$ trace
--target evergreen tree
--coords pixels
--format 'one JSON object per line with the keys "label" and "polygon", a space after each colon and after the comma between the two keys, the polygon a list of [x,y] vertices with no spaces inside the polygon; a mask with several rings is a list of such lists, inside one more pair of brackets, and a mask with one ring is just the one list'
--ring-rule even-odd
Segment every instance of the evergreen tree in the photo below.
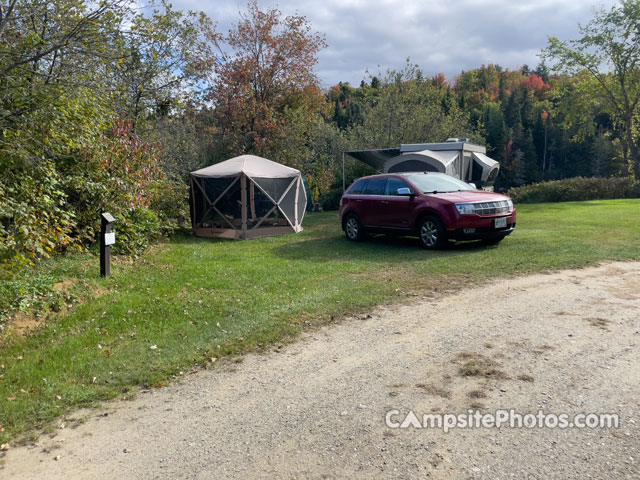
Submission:
{"label": "evergreen tree", "polygon": [[519,124],[521,125],[522,122],[521,117],[521,107],[517,97],[517,93],[514,89],[510,94],[504,111],[505,121],[508,128],[512,128]]}
{"label": "evergreen tree", "polygon": [[485,135],[487,151],[488,155],[494,158],[498,158],[504,147],[505,142],[506,128],[503,114],[498,103],[490,103],[485,105],[483,115],[483,122],[485,130]]}

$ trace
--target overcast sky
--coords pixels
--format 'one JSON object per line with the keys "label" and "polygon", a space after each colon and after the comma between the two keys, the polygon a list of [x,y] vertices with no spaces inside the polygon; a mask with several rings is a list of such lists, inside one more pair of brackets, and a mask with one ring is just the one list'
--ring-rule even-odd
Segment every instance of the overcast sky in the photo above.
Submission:
{"label": "overcast sky", "polygon": [[[375,75],[388,69],[402,69],[407,58],[421,67],[426,77],[442,72],[451,80],[462,71],[493,63],[514,70],[525,64],[533,68],[539,63],[538,53],[547,45],[547,36],[556,36],[563,40],[578,38],[578,23],[586,24],[601,7],[608,9],[617,2],[612,0],[315,0],[303,2],[291,0],[263,0],[259,2],[261,9],[277,7],[284,15],[300,14],[306,17],[315,31],[325,34],[328,47],[320,53],[317,72],[324,88],[342,81],[357,85],[370,74]],[[218,30],[225,33],[238,18],[238,12],[246,8],[246,0],[173,0],[174,7],[181,9],[204,10],[218,26]]]}

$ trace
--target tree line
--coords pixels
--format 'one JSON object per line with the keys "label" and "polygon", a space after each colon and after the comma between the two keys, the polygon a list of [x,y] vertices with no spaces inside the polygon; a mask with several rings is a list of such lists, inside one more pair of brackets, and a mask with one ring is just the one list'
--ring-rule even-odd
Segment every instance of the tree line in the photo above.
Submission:
{"label": "tree line", "polygon": [[[466,137],[487,147],[489,155],[501,161],[500,190],[542,180],[582,176],[640,176],[640,143],[638,134],[640,1],[625,1],[596,15],[581,31],[582,38],[569,43],[550,38],[538,67],[510,70],[497,65],[484,65],[449,80],[441,74],[429,76],[408,60],[403,70],[382,72],[364,79],[358,87],[343,82],[323,92],[315,70],[319,51],[327,47],[324,35],[315,31],[303,15],[286,16],[276,9],[261,9],[256,0],[251,0],[227,33],[201,12],[181,12],[162,0],[138,11],[126,0],[104,0],[96,4],[79,0],[6,0],[0,6],[0,263],[5,274],[61,250],[84,248],[95,239],[100,211],[109,211],[118,218],[119,250],[133,254],[144,248],[158,232],[169,232],[188,221],[187,172],[244,153],[253,153],[301,169],[308,179],[314,200],[333,206],[341,193],[343,150],[392,147],[405,143],[438,142],[450,137]],[[367,172],[367,167],[349,161],[346,181]]]}

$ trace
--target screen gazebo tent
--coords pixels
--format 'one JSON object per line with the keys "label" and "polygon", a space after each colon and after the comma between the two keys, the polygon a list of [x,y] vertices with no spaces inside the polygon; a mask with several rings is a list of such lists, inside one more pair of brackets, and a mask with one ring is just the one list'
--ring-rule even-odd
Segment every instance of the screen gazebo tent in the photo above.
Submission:
{"label": "screen gazebo tent", "polygon": [[191,195],[191,214],[192,228],[196,236],[243,239],[302,231],[301,223],[305,212],[307,198],[300,171],[257,156],[243,155],[190,173]]}

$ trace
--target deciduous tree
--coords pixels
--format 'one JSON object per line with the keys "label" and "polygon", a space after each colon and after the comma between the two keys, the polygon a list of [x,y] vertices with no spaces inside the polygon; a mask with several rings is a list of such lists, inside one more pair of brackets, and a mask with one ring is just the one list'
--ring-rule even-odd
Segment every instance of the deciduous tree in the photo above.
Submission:
{"label": "deciduous tree", "polygon": [[260,10],[257,1],[253,0],[247,4],[247,9],[226,36],[211,31],[210,38],[217,50],[217,57],[214,68],[215,78],[210,91],[210,99],[214,103],[219,123],[219,132],[229,155],[250,152],[267,156],[274,153],[272,139],[277,138],[287,120],[285,112],[302,108],[309,113],[301,121],[323,108],[324,101],[314,69],[319,51],[326,46],[324,36],[313,32],[306,18],[302,16],[285,16],[277,9]]}
{"label": "deciduous tree", "polygon": [[620,131],[623,148],[629,159],[630,165],[636,178],[640,178],[640,31],[640,3],[636,0],[623,0],[608,11],[602,10],[585,26],[580,27],[581,38],[565,42],[553,37],[549,38],[549,44],[544,51],[545,57],[557,61],[553,68],[571,73],[586,71],[595,81],[596,89],[592,91],[592,97],[598,97],[608,105],[617,127]]}
{"label": "deciduous tree", "polygon": [[[121,109],[120,114],[130,120],[132,132],[136,133],[145,119],[161,117],[174,113],[194,95],[200,82],[204,79],[213,63],[213,58],[209,42],[203,37],[211,22],[204,14],[195,12],[183,12],[175,9],[164,0],[161,1],[150,15],[146,12],[139,13],[133,16],[127,29],[120,32],[122,47],[122,53],[110,69],[112,75],[113,89],[118,92],[115,107]],[[142,132],[153,126],[146,128],[142,124]]]}
{"label": "deciduous tree", "polygon": [[353,148],[373,148],[396,147],[402,143],[414,143],[443,141],[449,137],[474,137],[475,133],[469,123],[469,115],[453,104],[444,106],[447,91],[429,81],[421,81],[422,75],[420,69],[415,65],[408,63],[402,71],[388,71],[379,88],[379,92],[373,103],[367,104],[363,107],[364,117],[362,124],[354,127],[350,134]]}

